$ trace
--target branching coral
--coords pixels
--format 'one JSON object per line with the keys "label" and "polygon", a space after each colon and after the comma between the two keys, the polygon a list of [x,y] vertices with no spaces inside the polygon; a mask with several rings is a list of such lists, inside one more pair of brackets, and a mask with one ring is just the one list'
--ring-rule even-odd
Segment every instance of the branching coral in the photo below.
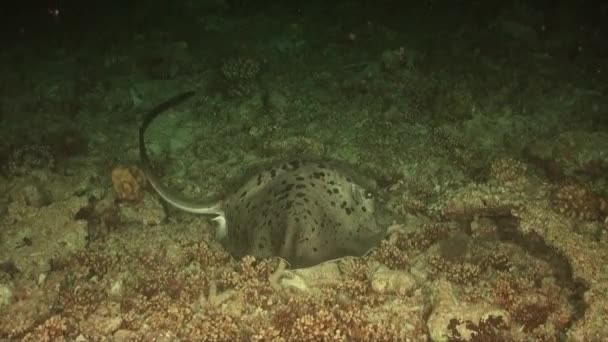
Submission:
{"label": "branching coral", "polygon": [[343,305],[331,301],[321,302],[313,298],[297,297],[291,299],[274,312],[273,323],[275,329],[265,329],[254,334],[254,340],[266,340],[270,337],[280,335],[285,341],[340,341],[351,340],[355,341],[402,340],[403,338],[398,328],[390,324],[371,323],[365,316],[364,307]]}
{"label": "branching coral", "polygon": [[35,329],[32,333],[28,333],[23,339],[23,341],[51,341],[62,340],[67,336],[68,326],[67,319],[58,315],[51,317]]}
{"label": "branching coral", "polygon": [[253,81],[260,71],[260,66],[259,62],[250,58],[236,57],[225,60],[221,67],[221,73],[224,79],[228,94],[235,97],[241,97],[246,96],[252,93],[254,89],[253,85]]}
{"label": "branching coral", "polygon": [[437,241],[446,237],[452,228],[450,224],[438,223],[430,223],[422,226],[419,231],[406,232],[402,231],[402,227],[396,226],[389,228],[389,238],[381,242],[380,246],[369,253],[370,258],[383,264],[392,269],[403,269],[407,267],[413,254],[416,254],[426,249]]}
{"label": "branching coral", "polygon": [[526,177],[527,165],[520,161],[512,158],[500,158],[494,161],[493,161],[490,167],[490,179],[499,182],[500,185],[516,188],[520,188],[526,181]]}
{"label": "branching coral", "polygon": [[[461,341],[471,341],[475,342],[492,341],[498,342],[503,341],[509,341],[510,339],[506,333],[508,326],[505,322],[502,316],[494,316],[490,315],[486,318],[482,318],[476,323],[469,320],[462,321],[455,318],[450,321],[448,328],[451,334],[450,341],[458,342]],[[463,337],[458,328],[463,323],[467,330],[471,332],[470,338],[463,338]]]}
{"label": "branching coral", "polygon": [[471,286],[476,283],[483,270],[481,266],[467,261],[453,262],[437,255],[432,255],[427,258],[428,263],[438,275],[442,275],[452,282],[458,284]]}
{"label": "branching coral", "polygon": [[603,205],[603,200],[586,186],[580,183],[567,183],[559,186],[554,193],[552,198],[552,202],[556,210],[562,214],[582,220],[596,220],[600,218],[601,213],[601,209]]}

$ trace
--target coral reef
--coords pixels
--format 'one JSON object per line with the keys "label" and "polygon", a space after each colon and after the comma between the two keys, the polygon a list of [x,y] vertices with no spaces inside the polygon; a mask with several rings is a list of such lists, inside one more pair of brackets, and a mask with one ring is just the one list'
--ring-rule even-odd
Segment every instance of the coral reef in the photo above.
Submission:
{"label": "coral reef", "polygon": [[59,132],[52,135],[48,138],[49,144],[59,159],[60,158],[71,157],[84,155],[87,151],[89,142],[86,132],[82,131],[81,129],[68,127],[63,129]]}
{"label": "coral reef", "polygon": [[436,255],[433,255],[428,258],[427,262],[433,269],[436,274],[445,277],[450,281],[457,284],[471,286],[478,281],[479,276],[482,274],[482,268],[477,264],[465,261],[463,262],[453,262]]}
{"label": "coral reef", "polygon": [[490,168],[490,180],[494,181],[504,186],[519,189],[523,187],[527,177],[526,178],[527,165],[521,161],[511,158],[500,158],[492,161]]}
{"label": "coral reef", "polygon": [[411,263],[414,256],[425,250],[438,241],[447,237],[449,233],[453,228],[450,224],[438,223],[431,223],[426,224],[414,231],[403,231],[398,225],[392,229],[389,228],[389,238],[382,241],[380,247],[369,252],[369,257],[392,269],[406,269]]}
{"label": "coral reef", "polygon": [[434,309],[428,319],[429,333],[433,341],[474,341],[473,336],[478,335],[480,332],[469,324],[461,325],[460,322],[479,322],[488,320],[490,317],[499,318],[501,325],[494,328],[506,329],[510,324],[510,318],[508,313],[504,310],[496,306],[482,302],[470,302],[463,300],[453,285],[446,281],[438,281],[433,288],[432,300]]}
{"label": "coral reef", "polygon": [[[269,280],[277,266],[275,261],[246,257],[239,262],[234,261],[224,252],[202,240],[197,243],[179,243],[153,251],[146,248],[125,250],[116,255],[100,245],[70,257],[55,260],[53,276],[43,283],[44,288],[58,286],[48,299],[60,314],[55,315],[43,310],[38,317],[39,325],[32,322],[18,330],[14,320],[6,318],[5,325],[0,324],[0,336],[30,340],[45,338],[98,338],[110,336],[133,339],[170,338],[210,341],[243,340],[307,340],[326,339],[389,340],[402,339],[418,330],[422,333],[422,308],[405,310],[394,307],[395,311],[403,311],[397,316],[390,314],[390,325],[381,317],[383,298],[412,293],[415,283],[411,277],[383,269],[376,270],[369,278],[364,275],[351,280],[332,280],[333,285],[317,287],[308,275],[305,281],[313,286],[306,292],[294,293],[272,288]],[[360,261],[351,267],[352,273],[367,268],[365,261]],[[155,232],[147,243],[163,243]],[[403,305],[410,306],[421,299],[417,295],[411,295],[410,303]],[[403,318],[411,316],[408,325],[403,327]],[[316,273],[319,280],[325,279],[322,273]]]}
{"label": "coral reef", "polygon": [[[3,231],[3,239],[2,243],[5,247],[0,250],[0,262],[11,261],[19,271],[20,278],[37,279],[42,274],[49,272],[51,267],[51,260],[59,256],[64,256],[81,249],[87,244],[87,222],[74,220],[75,214],[87,204],[87,199],[74,197],[64,201],[56,201],[47,206],[39,208],[28,206],[23,206],[19,203],[14,202],[9,205],[8,217],[0,223],[0,227]],[[53,237],[52,243],[48,240]]]}
{"label": "coral reef", "polygon": [[55,157],[50,147],[46,145],[34,144],[29,144],[27,145],[22,145],[12,150],[9,156],[7,164],[8,174],[11,176],[19,176],[26,175],[37,169],[48,170],[54,170],[56,165]]}
{"label": "coral reef", "polygon": [[601,218],[602,212],[605,205],[605,200],[601,198],[590,190],[588,187],[581,183],[577,182],[570,182],[558,185],[552,196],[552,202],[555,208],[558,212],[567,216],[581,220],[597,220]]}
{"label": "coral reef", "polygon": [[[160,224],[167,217],[161,202],[156,197],[146,196],[138,203],[141,204],[136,206],[130,205],[124,205],[123,203],[119,203],[117,208],[119,219],[121,223],[140,223],[146,225],[153,225]],[[109,211],[102,212],[102,217],[105,223],[110,223],[114,223],[107,219],[113,219],[111,210]]]}
{"label": "coral reef", "polygon": [[302,136],[290,136],[282,139],[272,140],[266,141],[262,147],[266,151],[274,155],[282,155],[286,157],[296,155],[302,155],[314,158],[318,158],[325,154],[326,146],[318,141],[313,139]]}
{"label": "coral reef", "polygon": [[608,169],[608,161],[604,152],[608,147],[608,135],[602,131],[595,132],[579,131],[565,131],[551,139],[539,139],[532,142],[526,147],[525,152],[528,158],[544,169],[549,179],[556,181],[566,177],[580,178],[582,176],[594,179],[603,177]]}
{"label": "coral reef", "polygon": [[469,88],[466,84],[456,84],[458,85],[446,87],[448,89],[441,89],[438,93],[440,94],[435,103],[435,115],[439,120],[451,122],[459,122],[467,120],[471,118],[474,110],[477,106]]}
{"label": "coral reef", "polygon": [[[501,342],[511,340],[511,336],[507,334],[508,327],[501,316],[496,317],[490,314],[486,317],[481,318],[477,323],[467,320],[463,321],[456,318],[451,319],[449,323],[448,328],[450,335],[450,341],[458,342],[461,341],[490,341]],[[464,324],[464,328],[460,326]],[[465,332],[460,332],[464,330]]]}
{"label": "coral reef", "polygon": [[456,133],[451,126],[444,125],[433,128],[430,137],[434,152],[449,159],[455,166],[471,175],[475,175],[481,171],[485,166],[485,156],[480,155],[478,151],[475,149],[476,145],[464,138],[460,132]]}
{"label": "coral reef", "polygon": [[383,51],[380,58],[380,62],[384,70],[393,72],[401,67],[406,66],[412,67],[413,63],[412,56],[411,57],[405,47],[402,46],[396,49]]}
{"label": "coral reef", "polygon": [[[321,13],[314,5],[224,0],[206,4],[163,2],[140,11],[136,6],[97,5],[113,17],[115,25],[97,27],[99,11],[54,2],[51,20],[28,22],[27,10],[15,12],[16,34],[8,34],[0,58],[6,67],[0,78],[0,339],[31,341],[430,341],[603,341],[608,334],[608,142],[605,89],[606,43],[601,39],[602,13],[590,3],[529,6],[522,1],[498,6],[433,1],[397,2],[378,7],[371,2],[335,2]],[[298,270],[275,258],[235,260],[214,238],[214,227],[205,217],[165,209],[158,197],[146,195],[144,174],[133,163],[136,128],[142,111],[168,95],[193,89],[199,94],[182,116],[169,112],[154,134],[165,137],[161,146],[177,155],[168,177],[193,197],[222,196],[248,169],[297,154],[361,165],[378,180],[378,221],[389,228],[385,240],[361,258],[345,258]],[[67,33],[75,23],[87,23],[90,29]],[[112,170],[110,187],[107,167],[119,161],[127,163]]]}
{"label": "coral reef", "polygon": [[[601,322],[608,314],[604,300],[597,300],[606,294],[606,289],[599,278],[602,273],[600,265],[604,265],[608,257],[604,241],[593,241],[584,235],[574,234],[576,221],[553,210],[551,185],[545,184],[534,187],[534,191],[507,191],[503,188],[485,185],[477,185],[461,189],[445,202],[443,212],[447,217],[471,220],[475,217],[485,217],[498,218],[513,217],[519,220],[518,224],[512,226],[517,230],[509,233],[513,238],[524,243],[539,241],[540,245],[533,248],[537,250],[554,251],[565,257],[570,267],[561,266],[563,275],[559,278],[559,282],[571,282],[565,287],[573,292],[567,305],[547,306],[539,306],[540,301],[554,302],[532,296],[528,297],[520,295],[524,282],[520,279],[498,286],[500,301],[515,315],[520,318],[519,324],[523,324],[525,330],[540,337],[550,326],[557,330],[572,325],[570,334],[576,340],[594,340],[606,333]],[[555,289],[544,293],[554,299]],[[565,314],[562,309],[570,307],[570,313]],[[579,190],[583,196],[587,192]],[[595,284],[588,289],[587,284]]]}
{"label": "coral reef", "polygon": [[238,97],[243,97],[252,94],[254,90],[254,81],[260,71],[260,63],[256,60],[251,58],[237,57],[229,58],[224,61],[221,66],[221,73],[225,81],[227,93],[231,96]]}
{"label": "coral reef", "polygon": [[[71,212],[63,211],[61,216],[82,226],[112,224],[112,218],[106,223],[103,215],[117,216],[122,229],[108,232],[103,239],[91,240],[87,249],[79,247],[48,259],[49,269],[41,270],[18,261],[0,269],[2,284],[11,291],[1,311],[0,337],[26,340],[55,339],[95,339],[110,336],[116,339],[176,339],[214,341],[237,340],[425,340],[430,336],[437,340],[496,340],[531,336],[549,340],[567,331],[585,312],[577,301],[584,293],[563,264],[552,264],[553,255],[543,256],[543,248],[522,242],[514,235],[502,240],[520,229],[535,232],[541,227],[522,203],[545,203],[544,212],[565,219],[550,207],[551,185],[540,185],[541,191],[519,191],[492,180],[487,184],[476,184],[447,193],[440,211],[448,221],[429,219],[422,222],[390,226],[388,238],[363,258],[347,258],[304,269],[291,270],[276,259],[258,259],[248,256],[236,261],[213,239],[213,227],[198,217],[179,221],[162,219],[144,229],[127,229],[141,226],[156,211],[163,212],[154,198],[147,195],[137,206],[115,203],[109,195],[96,203],[81,199]],[[120,168],[130,181],[136,180],[134,169]],[[581,275],[577,262],[570,260],[575,276]],[[43,209],[57,214],[56,202]],[[10,269],[27,269],[28,278],[21,274]],[[12,217],[19,219],[18,212],[13,204]],[[523,181],[524,186],[539,186],[533,182]],[[522,227],[518,227],[516,217],[521,218]],[[46,309],[30,310],[41,305]],[[131,214],[124,210],[135,207]]]}

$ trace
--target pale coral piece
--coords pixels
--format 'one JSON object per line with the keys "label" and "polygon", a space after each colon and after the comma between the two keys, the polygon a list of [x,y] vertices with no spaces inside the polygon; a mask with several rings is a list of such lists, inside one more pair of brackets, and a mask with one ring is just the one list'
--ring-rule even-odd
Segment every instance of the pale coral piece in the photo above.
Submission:
{"label": "pale coral piece", "polygon": [[143,171],[136,166],[118,166],[112,170],[112,183],[117,199],[125,201],[130,201],[137,202],[142,200],[144,195],[144,187],[146,179]]}

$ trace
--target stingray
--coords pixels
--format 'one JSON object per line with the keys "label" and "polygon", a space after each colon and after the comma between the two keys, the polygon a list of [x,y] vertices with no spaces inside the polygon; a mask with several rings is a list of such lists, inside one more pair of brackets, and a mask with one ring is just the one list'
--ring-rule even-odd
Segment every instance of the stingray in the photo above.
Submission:
{"label": "stingray", "polygon": [[222,245],[236,258],[251,255],[262,258],[271,257],[280,257],[296,268],[312,266],[323,262],[348,256],[361,256],[376,246],[384,236],[385,230],[380,228],[376,220],[376,206],[373,192],[374,184],[372,180],[335,161],[303,160],[292,160],[275,164],[251,175],[240,187],[220,198],[189,199],[165,186],[153,172],[145,144],[144,136],[147,128],[159,114],[191,97],[195,92],[187,92],[168,100],[151,110],[145,117],[139,131],[139,147],[142,169],[153,188],[166,202],[184,211],[212,216],[217,225],[216,236]]}

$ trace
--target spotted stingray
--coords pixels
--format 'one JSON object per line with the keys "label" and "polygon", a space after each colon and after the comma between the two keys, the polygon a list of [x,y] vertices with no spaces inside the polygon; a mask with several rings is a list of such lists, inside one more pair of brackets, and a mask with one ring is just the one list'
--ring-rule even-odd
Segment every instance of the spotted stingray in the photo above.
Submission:
{"label": "spotted stingray", "polygon": [[160,113],[192,96],[193,91],[176,96],[153,109],[146,116],[139,130],[139,144],[142,168],[152,186],[163,199],[175,207],[190,212],[215,216],[213,220],[218,223],[217,237],[225,248],[235,257],[239,258],[246,255],[283,258],[296,268],[311,266],[322,262],[347,256],[361,256],[379,243],[385,232],[375,221],[375,201],[372,194],[373,182],[334,161],[317,161],[295,160],[283,162],[256,173],[235,191],[220,199],[206,199],[199,201],[187,199],[165,187],[160,180],[152,171],[144,140],[145,130]]}

